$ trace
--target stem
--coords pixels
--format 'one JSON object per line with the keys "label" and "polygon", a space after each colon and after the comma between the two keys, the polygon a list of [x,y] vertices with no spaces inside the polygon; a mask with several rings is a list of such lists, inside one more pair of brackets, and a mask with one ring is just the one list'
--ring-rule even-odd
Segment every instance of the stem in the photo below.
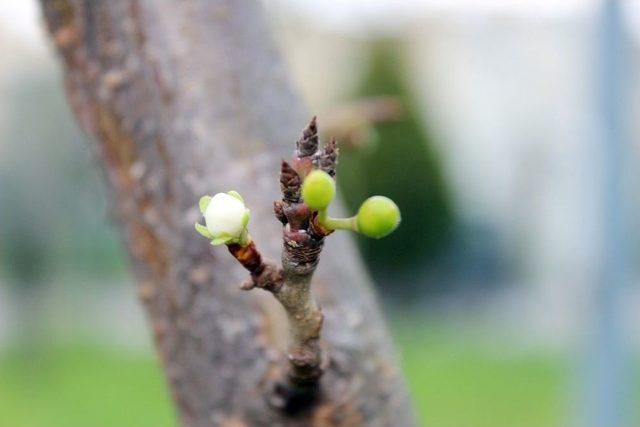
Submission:
{"label": "stem", "polygon": [[227,246],[229,251],[251,274],[251,279],[242,285],[242,289],[247,290],[257,287],[270,292],[283,307],[287,315],[290,332],[290,340],[287,352],[288,368],[285,378],[277,384],[275,391],[278,398],[271,401],[274,405],[292,413],[304,409],[316,401],[319,389],[319,380],[323,373],[320,343],[320,333],[323,321],[323,315],[311,292],[311,280],[316,267],[323,241],[296,230],[292,231],[287,224],[284,231],[284,247],[282,257],[282,269],[265,262],[253,241],[247,245],[233,244]]}
{"label": "stem", "polygon": [[320,346],[320,333],[323,321],[323,315],[311,292],[311,282],[318,260],[323,243],[323,238],[317,239],[298,230],[293,230],[287,225],[284,229],[284,243],[282,256],[283,278],[282,286],[273,294],[283,306],[289,319],[290,337],[288,352],[289,368],[287,376],[287,386],[289,390],[298,393],[306,394],[311,398],[316,393],[319,380],[322,375],[322,358]]}
{"label": "stem", "polygon": [[354,216],[347,218],[335,218],[328,216],[327,209],[318,212],[318,220],[321,225],[327,229],[332,231],[335,230],[348,230],[356,232],[358,231],[357,227],[356,216]]}

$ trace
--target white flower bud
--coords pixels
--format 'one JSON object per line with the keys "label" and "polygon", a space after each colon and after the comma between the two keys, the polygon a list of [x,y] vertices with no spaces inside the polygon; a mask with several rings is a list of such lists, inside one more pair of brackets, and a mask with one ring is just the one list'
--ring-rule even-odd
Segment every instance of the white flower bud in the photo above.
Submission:
{"label": "white flower bud", "polygon": [[214,245],[226,243],[235,243],[246,244],[248,239],[247,230],[247,225],[249,218],[249,210],[245,207],[244,203],[238,193],[234,192],[227,193],[219,193],[210,198],[206,196],[201,199],[200,206],[205,220],[206,228],[196,225],[196,229],[203,235],[211,239]]}

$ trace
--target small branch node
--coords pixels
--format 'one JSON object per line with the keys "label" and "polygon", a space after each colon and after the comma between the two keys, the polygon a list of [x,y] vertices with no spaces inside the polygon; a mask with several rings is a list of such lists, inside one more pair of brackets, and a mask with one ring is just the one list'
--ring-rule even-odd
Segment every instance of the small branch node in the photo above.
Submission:
{"label": "small branch node", "polygon": [[283,201],[277,200],[278,201],[274,201],[274,206],[273,204],[274,212],[274,213],[276,217],[283,225],[287,224],[288,221],[286,216],[284,212],[285,207]]}
{"label": "small branch node", "polygon": [[299,202],[300,198],[301,179],[299,175],[290,164],[283,160],[281,164],[280,181],[281,190],[283,195],[283,201],[289,203],[295,203]]}
{"label": "small branch node", "polygon": [[339,153],[339,150],[337,146],[337,142],[335,138],[332,138],[326,146],[315,156],[314,163],[318,169],[322,170],[330,175],[331,177],[335,177],[336,173],[337,161]]}
{"label": "small branch node", "polygon": [[296,154],[298,158],[303,158],[312,156],[317,152],[319,140],[318,135],[317,120],[315,115],[305,129],[303,129],[301,136],[296,143]]}

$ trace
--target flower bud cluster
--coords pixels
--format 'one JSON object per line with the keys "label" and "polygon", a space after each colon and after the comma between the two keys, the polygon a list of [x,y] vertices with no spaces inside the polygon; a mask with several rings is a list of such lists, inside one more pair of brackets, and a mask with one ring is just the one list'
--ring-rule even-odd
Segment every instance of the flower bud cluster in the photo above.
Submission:
{"label": "flower bud cluster", "polygon": [[360,207],[356,216],[352,218],[344,219],[331,218],[327,216],[326,210],[335,196],[336,188],[334,179],[327,173],[321,170],[314,170],[304,179],[301,192],[304,203],[314,211],[318,211],[320,223],[329,230],[344,229],[350,229],[372,238],[382,238],[393,232],[398,226],[401,220],[400,210],[392,200],[383,196],[374,196],[367,199]]}

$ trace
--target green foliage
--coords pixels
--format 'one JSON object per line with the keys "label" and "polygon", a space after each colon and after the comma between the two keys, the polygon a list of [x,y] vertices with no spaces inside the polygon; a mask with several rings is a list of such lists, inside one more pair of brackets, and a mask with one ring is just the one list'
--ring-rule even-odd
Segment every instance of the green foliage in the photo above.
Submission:
{"label": "green foliage", "polygon": [[40,282],[44,278],[48,263],[47,255],[51,250],[50,245],[49,231],[39,225],[46,223],[36,211],[30,219],[22,212],[28,212],[29,205],[27,201],[13,185],[11,181],[2,179],[4,174],[0,173],[0,199],[0,225],[0,267],[5,271],[3,275],[11,282],[23,286],[32,286]]}
{"label": "green foliage", "polygon": [[404,119],[399,122],[381,124],[375,127],[376,143],[368,147],[353,149],[343,148],[338,167],[338,183],[351,211],[355,211],[363,199],[374,194],[384,194],[396,202],[403,214],[402,226],[390,236],[381,241],[359,238],[359,243],[369,267],[376,273],[391,269],[395,272],[408,271],[430,259],[434,259],[447,243],[452,230],[453,218],[450,196],[443,176],[442,163],[433,141],[420,122],[408,89],[405,83],[398,56],[399,46],[391,41],[381,41],[372,48],[370,66],[354,98],[359,99],[369,96],[393,95],[399,98],[405,109]]}
{"label": "green foliage", "polygon": [[5,100],[10,106],[2,139],[2,153],[0,160],[0,276],[16,286],[34,286],[46,284],[48,277],[55,272],[68,271],[106,278],[124,275],[126,263],[121,252],[120,238],[113,226],[104,226],[108,221],[105,194],[98,169],[90,159],[88,146],[81,142],[81,137],[75,125],[56,73],[44,73],[40,70],[32,70],[15,78],[8,87]]}

